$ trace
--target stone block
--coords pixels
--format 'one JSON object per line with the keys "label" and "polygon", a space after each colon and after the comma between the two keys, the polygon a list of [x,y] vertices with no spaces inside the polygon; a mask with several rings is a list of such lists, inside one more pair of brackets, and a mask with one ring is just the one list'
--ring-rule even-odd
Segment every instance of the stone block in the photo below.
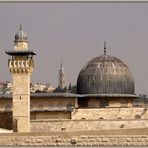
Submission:
{"label": "stone block", "polygon": [[84,139],[89,137],[85,135],[82,136],[79,136],[83,139],[84,137]]}
{"label": "stone block", "polygon": [[107,142],[110,141],[106,138],[102,138],[102,142]]}
{"label": "stone block", "polygon": [[148,146],[148,143],[146,142],[137,142],[137,146]]}
{"label": "stone block", "polygon": [[54,141],[57,143],[63,142],[62,141],[62,139],[59,138]]}
{"label": "stone block", "polygon": [[90,143],[94,142],[94,139],[90,139],[89,142],[92,142]]}
{"label": "stone block", "polygon": [[107,145],[103,142],[104,143],[100,142],[99,145],[100,146],[105,146]]}
{"label": "stone block", "polygon": [[145,141],[141,138],[138,138],[137,141],[138,142],[142,142]]}
{"label": "stone block", "polygon": [[142,135],[141,138],[148,138],[148,136],[146,135]]}
{"label": "stone block", "polygon": [[74,138],[70,140],[70,143],[73,145],[75,145],[77,142],[76,138]]}
{"label": "stone block", "polygon": [[36,139],[36,143],[42,143],[43,141],[43,139]]}
{"label": "stone block", "polygon": [[97,142],[101,142],[101,139],[99,138],[96,139]]}
{"label": "stone block", "polygon": [[56,139],[56,136],[51,136],[51,139]]}
{"label": "stone block", "polygon": [[130,138],[126,138],[126,142],[131,142],[131,139]]}
{"label": "stone block", "polygon": [[131,138],[131,142],[137,142],[137,139],[135,138]]}
{"label": "stone block", "polygon": [[25,143],[29,143],[32,142],[28,139],[24,140]]}
{"label": "stone block", "polygon": [[106,137],[110,138],[113,138],[115,136],[110,135]]}

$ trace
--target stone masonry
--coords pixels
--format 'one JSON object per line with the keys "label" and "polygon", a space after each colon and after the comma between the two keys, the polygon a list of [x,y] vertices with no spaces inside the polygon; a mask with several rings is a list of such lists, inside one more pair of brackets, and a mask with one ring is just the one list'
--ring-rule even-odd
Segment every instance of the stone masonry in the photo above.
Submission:
{"label": "stone masonry", "polygon": [[20,133],[0,134],[0,146],[148,146],[148,134],[147,136],[148,129],[135,129],[131,130],[129,129],[125,129],[127,130],[123,130],[97,131],[69,132],[55,132],[25,133]]}

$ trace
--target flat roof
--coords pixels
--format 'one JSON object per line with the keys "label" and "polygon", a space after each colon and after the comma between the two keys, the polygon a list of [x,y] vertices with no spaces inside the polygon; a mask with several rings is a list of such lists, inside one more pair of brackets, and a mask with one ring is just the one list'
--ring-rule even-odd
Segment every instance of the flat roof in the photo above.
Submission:
{"label": "flat roof", "polygon": [[[79,96],[80,95],[69,93],[34,93],[29,95],[31,96],[29,97],[34,98],[64,98],[62,97],[69,98],[75,98]],[[12,98],[12,94],[0,94],[0,98]]]}
{"label": "flat roof", "polygon": [[31,93],[31,98],[36,98],[37,96],[37,98],[41,97],[48,98],[46,97],[52,98],[56,98],[56,97],[60,98],[64,97],[68,98],[66,97],[71,98],[75,97],[74,98],[78,97],[78,95],[77,94],[67,93],[33,93],[32,95]]}
{"label": "flat roof", "polygon": [[[65,93],[34,93],[29,95],[31,96],[29,97],[34,98],[64,98],[62,97],[69,98],[82,98],[93,97],[104,98],[102,97],[114,98],[118,97],[121,98],[119,97],[124,98],[128,98],[126,97],[131,98],[139,98],[139,96],[135,94],[81,94]],[[12,98],[12,94],[0,94],[0,98]]]}

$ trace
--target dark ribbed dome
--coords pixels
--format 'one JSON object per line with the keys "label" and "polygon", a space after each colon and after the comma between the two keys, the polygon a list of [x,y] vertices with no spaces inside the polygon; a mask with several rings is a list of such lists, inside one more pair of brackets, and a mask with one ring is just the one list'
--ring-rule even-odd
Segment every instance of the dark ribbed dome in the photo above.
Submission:
{"label": "dark ribbed dome", "polygon": [[134,80],[132,75],[126,64],[125,65],[122,61],[115,57],[104,54],[93,59],[86,64],[80,72],[77,81],[77,93],[80,94],[134,94]]}
{"label": "dark ribbed dome", "polygon": [[19,30],[15,35],[15,39],[16,43],[18,41],[27,41],[27,35],[22,29],[21,25],[20,24],[20,29]]}

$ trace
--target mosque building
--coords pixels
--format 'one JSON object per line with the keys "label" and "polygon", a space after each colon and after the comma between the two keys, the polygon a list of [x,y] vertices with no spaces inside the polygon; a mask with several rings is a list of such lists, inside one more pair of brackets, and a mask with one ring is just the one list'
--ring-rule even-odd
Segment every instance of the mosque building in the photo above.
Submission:
{"label": "mosque building", "polygon": [[[90,60],[81,70],[78,76],[77,83],[77,94],[67,93],[42,93],[30,94],[29,87],[30,81],[30,77],[34,67],[33,56],[35,53],[31,50],[28,49],[28,42],[26,33],[22,30],[21,26],[19,32],[15,34],[14,50],[8,51],[5,52],[11,57],[8,62],[10,72],[12,73],[13,83],[13,94],[1,95],[0,98],[0,108],[1,114],[5,112],[13,112],[12,116],[13,120],[13,130],[18,132],[41,131],[48,130],[52,131],[59,130],[93,130],[96,128],[121,128],[121,122],[117,121],[118,118],[122,119],[122,124],[128,127],[147,126],[146,121],[148,118],[148,114],[146,108],[138,108],[133,105],[133,100],[139,98],[135,93],[135,89],[134,78],[126,64],[116,57],[108,55],[106,49],[106,43],[104,43],[104,53],[101,55]],[[59,72],[59,87],[64,89],[65,85],[65,74],[63,65],[62,63]],[[109,127],[109,121],[113,123],[111,127]],[[140,121],[139,120],[140,118],[145,119]],[[128,119],[131,122],[127,122]],[[138,120],[139,126],[137,123]]]}

